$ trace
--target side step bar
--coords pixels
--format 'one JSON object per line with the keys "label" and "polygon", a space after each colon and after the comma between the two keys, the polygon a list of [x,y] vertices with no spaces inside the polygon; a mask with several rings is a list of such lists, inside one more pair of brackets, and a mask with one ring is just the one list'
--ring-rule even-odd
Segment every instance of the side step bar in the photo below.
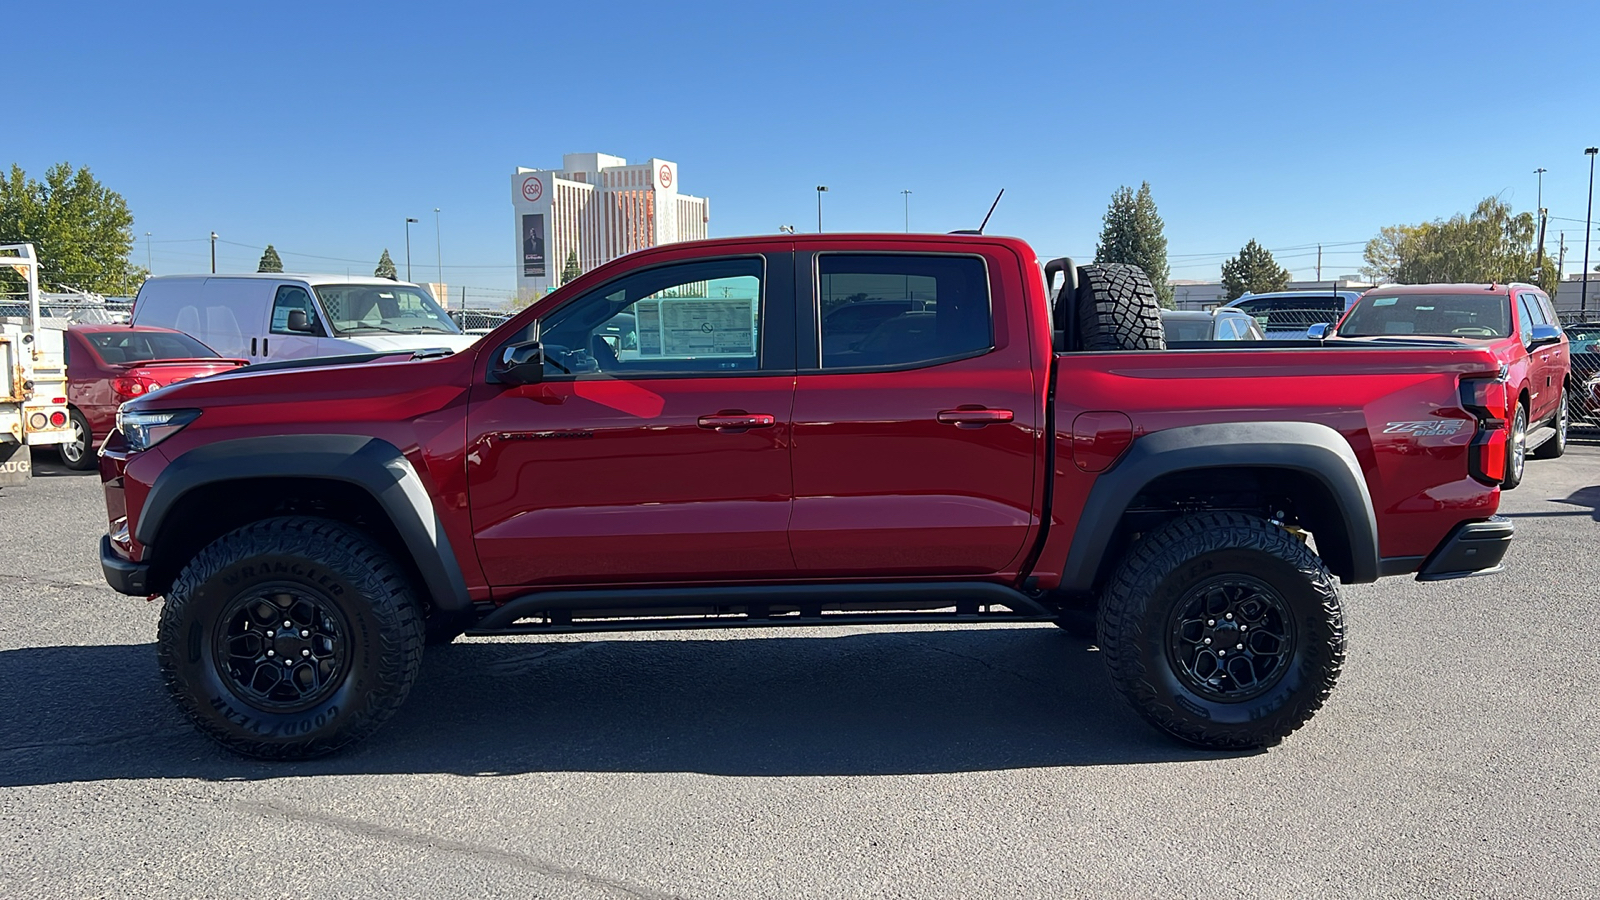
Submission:
{"label": "side step bar", "polygon": [[466,632],[471,636],[571,632],[659,630],[705,628],[929,623],[986,621],[1053,622],[1056,614],[1025,594],[1006,586],[985,582],[935,583],[787,585],[541,591],[518,597],[491,611]]}

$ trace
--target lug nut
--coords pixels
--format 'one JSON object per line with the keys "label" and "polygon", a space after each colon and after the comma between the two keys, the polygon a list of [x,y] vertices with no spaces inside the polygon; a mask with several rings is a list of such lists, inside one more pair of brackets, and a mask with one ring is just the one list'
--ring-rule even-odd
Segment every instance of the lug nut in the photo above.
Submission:
{"label": "lug nut", "polygon": [[266,652],[266,656],[271,657],[275,656],[275,650],[269,648]]}
{"label": "lug nut", "polygon": [[1242,650],[1244,645],[1242,643],[1238,643],[1237,645],[1236,643],[1236,650]]}
{"label": "lug nut", "polygon": [[1215,626],[1215,619],[1208,619],[1206,623],[1208,627],[1209,626]]}
{"label": "lug nut", "polygon": [[1212,642],[1212,638],[1207,637],[1203,639],[1203,644],[1210,645]]}
{"label": "lug nut", "polygon": [[308,630],[301,630],[301,638],[309,638],[312,633]]}
{"label": "lug nut", "polygon": [[275,636],[275,632],[273,630],[269,630],[264,634],[268,638],[272,638]]}
{"label": "lug nut", "polygon": [[[284,628],[288,629],[292,628],[292,622],[287,620],[283,624]],[[1229,617],[1231,618],[1231,614]]]}
{"label": "lug nut", "polygon": [[285,659],[283,662],[286,667],[290,667],[294,664],[291,659]]}
{"label": "lug nut", "polygon": [[1224,650],[1220,650],[1219,649],[1218,654],[1221,658],[1226,656],[1226,651]]}
{"label": "lug nut", "polygon": [[[1227,613],[1225,617],[1226,619],[1231,620],[1235,617],[1232,613]],[[286,623],[286,627],[287,625],[289,623]]]}
{"label": "lug nut", "polygon": [[1247,631],[1248,627],[1247,625],[1240,624],[1239,629],[1242,632]]}
{"label": "lug nut", "polygon": [[308,649],[302,649],[302,654],[301,652],[302,657],[309,657],[312,652]]}

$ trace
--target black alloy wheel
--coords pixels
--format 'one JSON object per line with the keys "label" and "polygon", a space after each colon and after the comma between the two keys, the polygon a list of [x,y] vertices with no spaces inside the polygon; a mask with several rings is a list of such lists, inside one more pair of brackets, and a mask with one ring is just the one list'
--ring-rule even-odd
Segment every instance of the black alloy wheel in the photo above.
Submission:
{"label": "black alloy wheel", "polygon": [[314,706],[337,688],[348,668],[348,627],[338,607],[319,589],[289,582],[266,584],[239,595],[220,617],[225,626],[214,631],[212,652],[225,685],[259,709],[280,712],[294,712]]}
{"label": "black alloy wheel", "polygon": [[1264,694],[1282,678],[1295,645],[1295,625],[1282,595],[1268,583],[1249,575],[1231,574],[1210,578],[1195,585],[1173,606],[1168,651],[1171,665],[1188,687],[1203,695],[1225,702],[1240,702]]}

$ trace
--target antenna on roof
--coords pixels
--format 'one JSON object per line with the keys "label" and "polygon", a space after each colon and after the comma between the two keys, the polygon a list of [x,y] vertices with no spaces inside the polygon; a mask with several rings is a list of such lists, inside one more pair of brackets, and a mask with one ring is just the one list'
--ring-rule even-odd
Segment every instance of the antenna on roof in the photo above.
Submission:
{"label": "antenna on roof", "polygon": [[982,223],[977,230],[957,230],[949,233],[954,234],[965,234],[982,235],[987,224],[993,212],[1004,193],[1005,188],[1002,188],[991,206]]}

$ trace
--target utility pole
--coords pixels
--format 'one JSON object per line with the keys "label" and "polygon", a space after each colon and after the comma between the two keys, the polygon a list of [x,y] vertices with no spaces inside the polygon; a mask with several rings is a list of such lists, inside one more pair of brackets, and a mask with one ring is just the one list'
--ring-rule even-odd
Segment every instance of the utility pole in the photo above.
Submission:
{"label": "utility pole", "polygon": [[1547,212],[1542,205],[1542,176],[1547,170],[1541,166],[1534,171],[1538,179],[1538,187],[1536,204],[1538,216],[1538,226],[1536,260],[1536,270],[1542,278],[1543,259]]}
{"label": "utility pole", "polygon": [[211,273],[216,274],[216,243],[218,236],[216,232],[212,231],[210,235],[211,265]]}
{"label": "utility pole", "polygon": [[1558,233],[1558,269],[1556,277],[1558,283],[1564,275],[1564,259],[1566,250],[1564,238],[1564,230]]}
{"label": "utility pole", "polygon": [[1316,281],[1320,283],[1322,266],[1322,246],[1318,243],[1317,248],[1316,277]]}
{"label": "utility pole", "polygon": [[147,274],[153,274],[153,264],[151,252],[151,232],[145,232],[147,248]]}
{"label": "utility pole", "polygon": [[905,202],[905,229],[908,234],[910,230],[909,225],[909,196],[913,193],[910,189],[906,189],[901,192],[903,194]]}
{"label": "utility pole", "polygon": [[818,234],[822,233],[822,194],[829,191],[827,186],[819,185],[816,187],[817,195],[818,219]]}
{"label": "utility pole", "polygon": [[1586,313],[1586,301],[1587,285],[1589,278],[1589,248],[1593,237],[1591,229],[1592,215],[1594,168],[1595,158],[1600,152],[1600,147],[1589,147],[1583,152],[1590,157],[1589,191],[1584,234],[1583,278],[1580,293],[1580,313]]}
{"label": "utility pole", "polygon": [[411,257],[409,235],[409,226],[420,221],[416,218],[406,217],[405,222],[406,258],[407,266],[406,273],[408,282],[412,282],[411,265]]}

